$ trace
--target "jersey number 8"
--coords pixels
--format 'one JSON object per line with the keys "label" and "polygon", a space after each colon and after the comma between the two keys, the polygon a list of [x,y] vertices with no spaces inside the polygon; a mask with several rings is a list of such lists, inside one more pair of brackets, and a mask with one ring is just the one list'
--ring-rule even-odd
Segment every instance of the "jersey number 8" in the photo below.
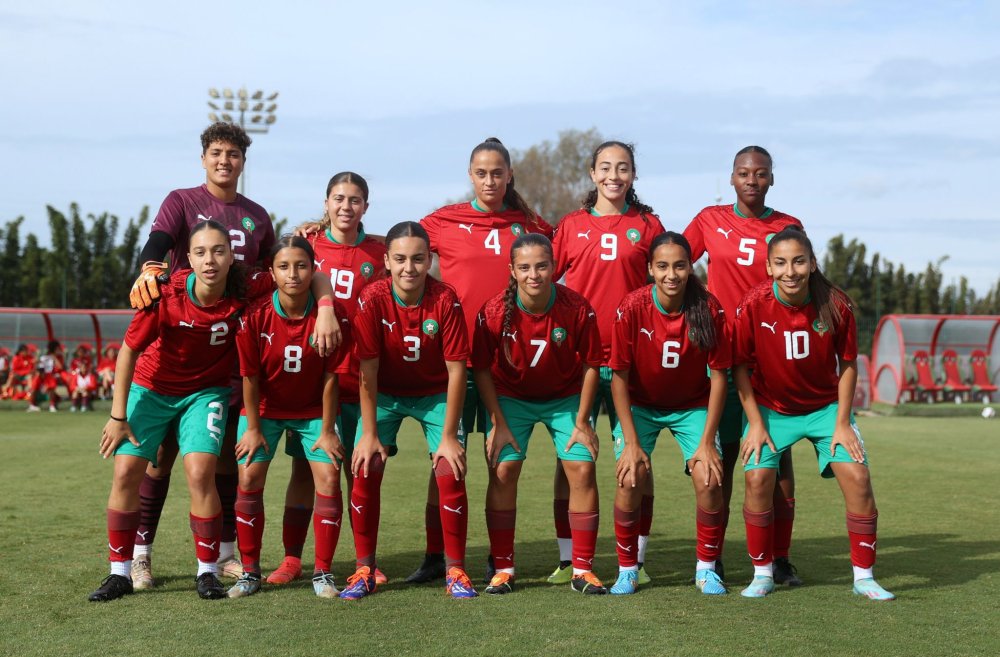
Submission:
{"label": "jersey number 8", "polygon": [[297,373],[301,371],[302,367],[302,346],[289,345],[285,347],[284,354],[283,371],[291,373]]}

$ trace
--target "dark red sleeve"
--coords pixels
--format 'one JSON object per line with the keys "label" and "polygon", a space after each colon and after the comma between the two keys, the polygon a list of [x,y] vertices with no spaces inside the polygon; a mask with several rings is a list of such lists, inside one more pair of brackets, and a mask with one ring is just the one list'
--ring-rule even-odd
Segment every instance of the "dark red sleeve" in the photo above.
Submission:
{"label": "dark red sleeve", "polygon": [[857,341],[857,331],[855,318],[853,309],[850,305],[845,305],[842,314],[844,320],[840,329],[836,334],[836,342],[837,354],[840,360],[845,361],[852,361],[856,360],[858,356]]}
{"label": "dark red sleeve", "polygon": [[[187,226],[184,204],[179,193],[175,190],[169,193],[161,205],[150,229],[151,233],[155,231],[166,233],[174,239],[175,246],[179,244],[181,235],[185,233]],[[186,244],[181,247],[186,249]]]}
{"label": "dark red sleeve", "polygon": [[260,340],[257,319],[257,313],[248,313],[241,327],[236,336],[236,344],[238,353],[241,376],[251,376],[258,375],[260,371],[261,359],[259,348]]}
{"label": "dark red sleeve", "polygon": [[439,307],[441,311],[442,320],[441,324],[442,350],[446,361],[468,361],[470,354],[470,350],[464,314],[456,296],[449,294],[440,296]]}
{"label": "dark red sleeve", "polygon": [[734,324],[733,347],[733,365],[752,363],[754,359],[754,337],[753,314],[748,304],[744,302],[738,306],[736,320]]}
{"label": "dark red sleeve", "polygon": [[342,341],[336,352],[326,359],[326,372],[336,374],[344,374],[349,373],[351,369],[353,345],[350,324],[346,323],[341,323],[342,333]]}
{"label": "dark red sleeve", "polygon": [[691,248],[691,263],[697,262],[705,252],[705,243],[700,219],[701,213],[692,220],[683,233],[684,237],[688,240]]}
{"label": "dark red sleeve", "polygon": [[566,226],[566,220],[565,216],[555,231],[552,238],[554,257],[556,264],[556,269],[554,275],[553,280],[557,280],[561,279],[569,268],[569,255],[566,246],[564,236],[567,230],[572,230]]}
{"label": "dark red sleeve", "polygon": [[[365,295],[370,286],[363,290],[359,301],[359,308],[352,320],[351,330],[354,337],[355,352],[360,360],[378,358],[381,353],[381,339],[382,333],[377,325],[381,313],[374,295]],[[363,308],[360,302],[364,303]]]}
{"label": "dark red sleeve", "polygon": [[498,348],[497,342],[486,318],[486,308],[489,303],[488,301],[480,311],[475,323],[471,360],[473,369],[488,369],[492,367]]}
{"label": "dark red sleeve", "polygon": [[275,284],[272,276],[270,272],[266,271],[255,271],[247,275],[247,291],[246,293],[247,299],[255,299],[273,292],[275,288]]}
{"label": "dark red sleeve", "polygon": [[721,370],[729,368],[733,366],[732,344],[732,340],[724,312],[720,308],[714,315],[714,320],[716,336],[716,345],[711,351],[708,358],[708,365],[710,369]]}
{"label": "dark red sleeve", "polygon": [[164,302],[162,299],[160,303],[141,311],[136,312],[131,321],[125,335],[123,342],[135,352],[142,352],[159,337],[160,313],[164,311]]}
{"label": "dark red sleeve", "polygon": [[420,224],[428,234],[430,241],[430,247],[432,252],[438,252],[439,246],[439,242],[440,220],[432,213],[421,220]]}
{"label": "dark red sleeve", "polygon": [[632,368],[633,360],[632,327],[632,311],[623,311],[619,306],[620,317],[612,321],[611,354],[608,365],[613,370],[628,370]]}

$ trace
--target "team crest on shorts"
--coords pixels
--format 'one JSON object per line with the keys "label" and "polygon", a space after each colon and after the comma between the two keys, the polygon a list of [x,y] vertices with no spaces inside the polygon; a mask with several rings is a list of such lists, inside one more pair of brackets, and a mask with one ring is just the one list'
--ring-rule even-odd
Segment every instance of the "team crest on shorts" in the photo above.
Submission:
{"label": "team crest on shorts", "polygon": [[812,324],[812,328],[821,336],[830,329],[821,319],[817,318]]}
{"label": "team crest on shorts", "polygon": [[439,326],[437,322],[433,319],[428,319],[423,322],[422,326],[422,330],[424,334],[431,336],[436,335],[439,331]]}
{"label": "team crest on shorts", "polygon": [[242,219],[241,224],[248,232],[252,233],[255,229],[255,222],[249,217],[247,216]]}
{"label": "team crest on shorts", "polygon": [[634,246],[640,239],[641,235],[638,229],[632,228],[626,232],[626,237]]}
{"label": "team crest on shorts", "polygon": [[514,235],[519,237],[524,231],[523,226],[518,223],[514,223],[511,227],[511,231]]}
{"label": "team crest on shorts", "polygon": [[374,271],[374,267],[372,263],[365,261],[360,267],[360,272],[364,278],[368,279],[373,275]]}
{"label": "team crest on shorts", "polygon": [[552,330],[551,334],[551,338],[556,344],[560,344],[565,341],[568,335],[566,329],[561,327],[557,327]]}

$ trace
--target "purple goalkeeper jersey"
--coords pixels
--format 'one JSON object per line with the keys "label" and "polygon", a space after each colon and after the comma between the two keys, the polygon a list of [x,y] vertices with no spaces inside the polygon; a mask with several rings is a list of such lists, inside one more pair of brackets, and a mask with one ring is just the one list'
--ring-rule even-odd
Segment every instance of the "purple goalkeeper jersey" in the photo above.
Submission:
{"label": "purple goalkeeper jersey", "polygon": [[162,204],[151,227],[151,231],[162,231],[174,239],[174,247],[170,255],[171,273],[183,268],[191,268],[187,256],[190,231],[200,221],[211,219],[218,222],[228,229],[236,260],[252,268],[259,263],[263,264],[275,242],[274,230],[269,216],[263,207],[239,194],[233,202],[224,202],[213,196],[204,184],[198,187],[171,191]]}

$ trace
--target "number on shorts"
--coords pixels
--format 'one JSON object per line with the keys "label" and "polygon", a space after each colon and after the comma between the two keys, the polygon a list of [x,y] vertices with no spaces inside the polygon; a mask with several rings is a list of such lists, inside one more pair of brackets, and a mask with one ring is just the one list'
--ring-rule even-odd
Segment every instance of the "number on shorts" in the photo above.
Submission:
{"label": "number on shorts", "polygon": [[331,271],[331,282],[333,286],[335,297],[342,299],[350,299],[353,291],[354,276],[354,272],[350,270],[339,270],[335,269]]}
{"label": "number on shorts", "polygon": [[224,345],[230,328],[226,322],[217,322],[211,326],[211,332],[210,345],[216,346],[219,345]]}
{"label": "number on shorts", "polygon": [[786,360],[806,359],[809,355],[809,335],[807,331],[784,331],[785,344],[786,348]]}
{"label": "number on shorts", "polygon": [[208,404],[209,412],[207,418],[207,428],[215,440],[219,440],[223,431],[219,424],[223,418],[223,404],[218,401],[213,401]]}
{"label": "number on shorts", "polygon": [[294,373],[300,372],[302,368],[302,347],[294,345],[286,345],[284,352],[284,359],[283,368],[285,372]]}
{"label": "number on shorts", "polygon": [[240,251],[245,245],[246,237],[244,232],[234,229],[229,231],[231,245],[234,255],[235,260],[241,261],[245,260],[245,256]]}
{"label": "number on shorts", "polygon": [[757,240],[752,238],[742,238],[740,242],[739,249],[740,252],[746,254],[746,257],[741,257],[736,260],[737,264],[748,266],[752,265],[754,261],[755,253],[752,247],[755,245]]}
{"label": "number on shorts", "polygon": [[501,252],[501,246],[499,236],[499,230],[494,227],[488,234],[484,241],[484,245],[486,249],[493,250],[495,254],[499,255]]}
{"label": "number on shorts", "polygon": [[407,348],[412,355],[408,356],[404,355],[402,360],[409,362],[414,362],[419,360],[420,356],[420,350],[421,340],[419,336],[406,336],[403,338],[404,344],[408,345]]}
{"label": "number on shorts", "polygon": [[529,367],[535,367],[539,361],[547,345],[547,341],[540,339],[530,340],[530,344],[538,348],[537,349],[530,363]]}
{"label": "number on shorts", "polygon": [[679,351],[674,351],[674,349],[679,349],[681,346],[681,342],[669,340],[663,343],[663,347],[661,367],[670,369],[679,367],[680,355]]}
{"label": "number on shorts", "polygon": [[600,254],[600,259],[607,261],[614,261],[617,257],[618,244],[617,235],[606,233],[601,235],[600,243],[603,250]]}

